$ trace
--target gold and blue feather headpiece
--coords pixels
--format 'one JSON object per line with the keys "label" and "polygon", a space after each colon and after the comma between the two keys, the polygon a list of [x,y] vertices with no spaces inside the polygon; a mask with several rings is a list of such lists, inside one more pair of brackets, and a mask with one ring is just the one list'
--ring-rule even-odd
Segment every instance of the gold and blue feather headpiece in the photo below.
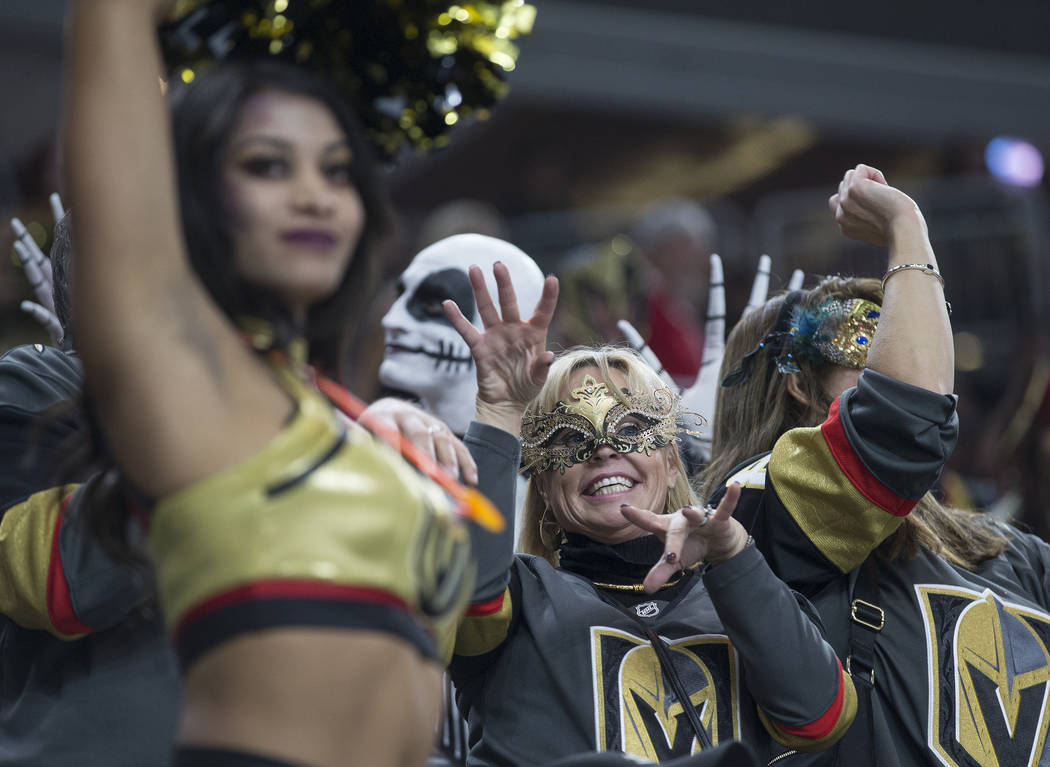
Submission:
{"label": "gold and blue feather headpiece", "polygon": [[882,308],[869,300],[857,298],[845,300],[831,299],[816,307],[807,307],[801,304],[802,291],[795,291],[786,297],[773,329],[753,350],[743,357],[738,367],[726,376],[721,385],[728,387],[741,385],[750,378],[758,358],[764,353],[768,355],[766,377],[768,381],[774,370],[782,374],[800,373],[799,360],[804,359],[814,365],[829,363],[852,369],[859,369],[865,366],[869,346],[878,324]]}

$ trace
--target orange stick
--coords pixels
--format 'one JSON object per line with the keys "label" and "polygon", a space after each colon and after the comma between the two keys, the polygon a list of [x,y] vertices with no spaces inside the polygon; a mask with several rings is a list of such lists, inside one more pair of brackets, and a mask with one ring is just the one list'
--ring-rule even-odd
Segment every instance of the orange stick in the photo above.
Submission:
{"label": "orange stick", "polygon": [[439,465],[389,426],[365,415],[366,405],[335,381],[320,376],[316,379],[319,390],[338,408],[370,431],[383,439],[400,452],[402,456],[415,465],[419,471],[443,488],[457,503],[459,516],[475,522],[488,531],[498,533],[505,529],[506,522],[503,516],[490,500],[479,491],[461,484]]}

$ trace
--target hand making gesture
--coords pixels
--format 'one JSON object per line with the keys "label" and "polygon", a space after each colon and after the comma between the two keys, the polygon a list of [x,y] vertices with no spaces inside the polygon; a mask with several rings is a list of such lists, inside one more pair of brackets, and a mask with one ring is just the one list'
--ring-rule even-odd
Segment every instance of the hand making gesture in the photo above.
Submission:
{"label": "hand making gesture", "polygon": [[516,435],[520,434],[520,420],[526,405],[537,395],[555,355],[546,349],[547,334],[557,301],[558,279],[548,275],[534,313],[526,322],[521,319],[515,293],[507,266],[498,263],[492,266],[498,289],[499,309],[495,306],[486,286],[482,270],[476,266],[469,268],[469,277],[484,330],[477,330],[450,299],[442,303],[447,317],[469,348],[475,362],[478,382],[477,419]]}
{"label": "hand making gesture", "polygon": [[[30,316],[47,330],[56,346],[61,346],[64,336],[64,330],[55,309],[53,288],[54,280],[52,266],[50,260],[41,250],[20,219],[16,217],[11,220],[11,226],[17,238],[13,246],[22,264],[23,269],[38,301],[23,301],[20,305],[21,310]],[[57,229],[58,222],[66,215],[58,194],[51,194],[49,200],[53,217]]]}
{"label": "hand making gesture", "polygon": [[664,555],[650,571],[644,581],[645,591],[653,593],[677,572],[703,561],[716,565],[739,553],[747,545],[748,535],[743,526],[732,517],[740,496],[740,484],[732,483],[716,509],[687,506],[671,514],[657,514],[625,504],[621,508],[624,517],[638,527],[659,537],[665,544]]}
{"label": "hand making gesture", "polygon": [[[715,409],[721,377],[720,373],[725,350],[726,332],[726,299],[723,263],[719,254],[711,254],[710,261],[709,297],[704,329],[705,339],[699,372],[693,384],[681,391],[681,403],[685,410],[703,417],[706,421],[696,427],[699,433],[695,443],[704,462],[710,459]],[[650,365],[674,391],[679,388],[664,368],[662,363],[633,325],[621,319],[617,324],[627,341]],[[771,271],[771,258],[763,253],[760,257],[744,314],[763,304],[767,300]],[[788,290],[799,290],[804,282],[804,271],[795,268],[788,283]]]}

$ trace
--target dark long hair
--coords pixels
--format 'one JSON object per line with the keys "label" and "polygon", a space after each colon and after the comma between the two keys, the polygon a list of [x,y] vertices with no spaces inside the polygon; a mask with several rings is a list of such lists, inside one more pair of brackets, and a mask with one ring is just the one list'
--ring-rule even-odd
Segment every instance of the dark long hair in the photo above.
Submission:
{"label": "dark long hair", "polygon": [[74,337],[72,325],[71,284],[72,232],[71,234],[72,220],[71,211],[67,213],[55,223],[52,246],[49,255],[53,272],[52,295],[56,315],[63,330],[62,347],[68,351],[73,347]]}
{"label": "dark long hair", "polygon": [[[304,69],[274,61],[234,62],[201,72],[191,83],[173,85],[170,97],[180,210],[184,236],[192,266],[219,307],[235,322],[244,315],[264,319],[273,325],[276,345],[284,345],[296,335],[304,334],[310,346],[311,361],[327,375],[341,378],[343,358],[353,333],[362,323],[376,275],[373,246],[389,223],[389,213],[369,144],[344,100],[324,79]],[[313,98],[328,108],[347,137],[352,154],[351,180],[362,200],[366,216],[363,232],[341,283],[331,295],[309,309],[306,328],[295,328],[285,305],[272,292],[237,277],[233,256],[232,214],[224,197],[220,178],[229,143],[246,100],[267,89]]]}
{"label": "dark long hair", "polygon": [[[274,332],[273,346],[280,348],[304,334],[310,349],[310,360],[323,374],[341,379],[344,354],[368,307],[376,272],[372,246],[389,224],[389,215],[372,152],[346,103],[326,81],[311,72],[277,62],[262,61],[225,64],[199,74],[191,84],[173,86],[169,93],[182,230],[192,267],[217,305],[235,325],[246,316],[270,322]],[[240,278],[234,268],[232,216],[224,198],[221,176],[230,140],[246,100],[268,89],[313,98],[327,107],[346,135],[352,154],[351,179],[363,203],[366,222],[345,276],[332,294],[309,309],[305,328],[296,326],[288,308],[273,292]],[[142,552],[128,544],[126,499],[129,493],[106,446],[89,401],[82,402],[89,425],[70,457],[63,473],[83,475],[86,465],[98,472],[83,508],[89,529],[107,551],[118,559],[143,564]]]}

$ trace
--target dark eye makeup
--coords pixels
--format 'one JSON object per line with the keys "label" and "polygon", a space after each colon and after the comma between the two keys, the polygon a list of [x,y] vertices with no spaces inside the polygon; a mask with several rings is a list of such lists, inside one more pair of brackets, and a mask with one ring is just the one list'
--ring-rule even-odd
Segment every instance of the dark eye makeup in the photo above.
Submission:
{"label": "dark eye makeup", "polygon": [[289,164],[285,158],[273,156],[255,155],[243,158],[238,163],[242,170],[250,175],[261,178],[279,178],[285,176],[289,170]]}
{"label": "dark eye makeup", "polygon": [[329,163],[324,166],[323,171],[325,177],[334,183],[343,184],[349,184],[353,181],[352,170],[352,164],[348,161],[345,162]]}
{"label": "dark eye makeup", "polygon": [[[257,178],[270,179],[285,178],[293,172],[293,162],[287,157],[278,155],[260,154],[249,154],[238,160],[237,165],[247,174]],[[321,174],[331,183],[338,185],[347,185],[353,183],[352,161],[348,160],[326,161],[320,166]]]}

